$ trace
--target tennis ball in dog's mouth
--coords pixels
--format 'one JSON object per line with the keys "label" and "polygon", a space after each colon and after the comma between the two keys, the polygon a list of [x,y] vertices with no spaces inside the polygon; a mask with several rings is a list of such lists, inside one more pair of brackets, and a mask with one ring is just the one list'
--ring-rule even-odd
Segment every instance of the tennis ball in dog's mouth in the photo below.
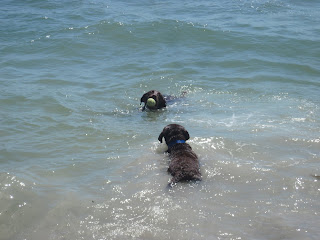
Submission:
{"label": "tennis ball in dog's mouth", "polygon": [[152,98],[148,98],[147,102],[147,106],[150,107],[154,107],[156,105],[156,101]]}

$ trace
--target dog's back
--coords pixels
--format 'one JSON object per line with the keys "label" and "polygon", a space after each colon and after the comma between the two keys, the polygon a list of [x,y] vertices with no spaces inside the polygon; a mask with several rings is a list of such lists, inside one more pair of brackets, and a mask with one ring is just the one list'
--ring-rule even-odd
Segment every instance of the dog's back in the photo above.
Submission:
{"label": "dog's back", "polygon": [[170,149],[170,157],[171,161],[169,165],[168,171],[173,177],[171,181],[172,184],[176,183],[180,181],[193,180],[201,180],[201,176],[199,162],[197,155],[195,154],[189,144],[185,143],[179,143],[181,144],[177,144]]}

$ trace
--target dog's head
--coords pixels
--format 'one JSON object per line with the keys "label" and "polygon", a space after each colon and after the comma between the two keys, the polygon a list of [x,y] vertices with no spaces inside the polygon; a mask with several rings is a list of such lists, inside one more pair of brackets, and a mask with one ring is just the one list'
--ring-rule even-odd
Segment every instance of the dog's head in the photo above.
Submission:
{"label": "dog's head", "polygon": [[[143,102],[145,104],[143,108],[144,111],[146,106],[148,109],[153,110],[159,109],[165,107],[166,107],[166,101],[162,94],[158,91],[154,90],[151,90],[144,94],[141,98],[140,105]],[[149,106],[148,107],[147,102],[149,98],[153,98],[151,99],[155,100],[155,105],[153,106]]]}
{"label": "dog's head", "polygon": [[190,137],[188,132],[183,126],[176,124],[170,124],[166,126],[160,134],[158,138],[158,140],[162,143],[163,136],[165,139],[165,141],[167,145],[174,141],[181,140],[187,141]]}

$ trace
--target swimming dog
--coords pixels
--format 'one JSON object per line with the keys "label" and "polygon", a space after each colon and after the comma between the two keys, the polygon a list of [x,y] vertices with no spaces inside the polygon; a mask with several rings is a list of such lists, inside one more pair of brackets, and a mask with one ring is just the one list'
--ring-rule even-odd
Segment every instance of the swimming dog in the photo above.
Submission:
{"label": "swimming dog", "polygon": [[[151,110],[153,110],[160,109],[166,107],[166,100],[164,96],[158,91],[154,90],[150,90],[141,97],[140,104],[140,106],[143,101],[144,105],[142,109],[142,111],[144,111],[146,107]],[[151,101],[147,101],[150,99],[152,99],[155,101],[154,105],[150,104],[147,104]]]}
{"label": "swimming dog", "polygon": [[190,145],[185,142],[190,138],[188,131],[182,126],[177,124],[168,124],[159,135],[158,140],[162,143],[163,136],[168,147],[167,151],[169,154],[170,162],[168,172],[173,176],[169,185],[171,187],[178,182],[183,181],[189,180],[193,180],[200,181],[202,178],[200,171],[200,167],[198,158],[196,154],[192,149]]}

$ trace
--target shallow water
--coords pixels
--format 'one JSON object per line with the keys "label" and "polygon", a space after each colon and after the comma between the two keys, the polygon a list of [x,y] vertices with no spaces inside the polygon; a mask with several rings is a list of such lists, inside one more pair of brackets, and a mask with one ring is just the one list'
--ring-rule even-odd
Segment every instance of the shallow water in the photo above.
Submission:
{"label": "shallow water", "polygon": [[[315,1],[251,1],[231,0],[215,3],[204,1],[178,3],[170,1],[89,1],[13,1],[5,0],[0,10],[1,26],[0,89],[0,239],[236,239],[319,239],[319,206],[320,182],[319,177],[320,143],[319,98],[320,82],[319,3]],[[199,157],[204,181],[198,183],[180,183],[172,189],[165,189],[170,177],[166,171],[169,159],[165,153],[166,145],[158,143],[157,139],[164,126],[171,123],[181,124],[189,131],[191,138],[188,142]],[[163,110],[140,112],[140,98],[143,93],[154,88],[165,94],[176,95],[187,91],[186,97],[178,100]]]}

